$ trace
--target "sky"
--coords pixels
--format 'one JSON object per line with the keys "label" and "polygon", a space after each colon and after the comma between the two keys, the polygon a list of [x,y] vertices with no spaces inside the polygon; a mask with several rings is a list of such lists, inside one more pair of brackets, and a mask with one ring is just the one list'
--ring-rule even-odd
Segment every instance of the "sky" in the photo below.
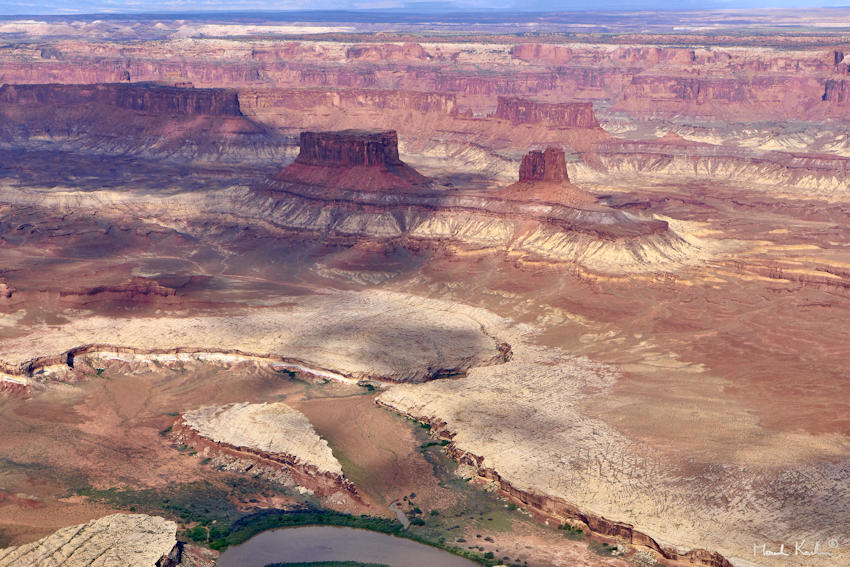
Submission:
{"label": "sky", "polygon": [[412,2],[401,0],[58,0],[0,0],[0,15],[31,14],[151,13],[201,11],[282,10],[368,10],[422,12],[537,11],[609,10],[722,9],[779,8],[814,6],[838,6],[850,4],[850,0],[676,0],[601,0],[592,3],[582,0],[461,0]]}

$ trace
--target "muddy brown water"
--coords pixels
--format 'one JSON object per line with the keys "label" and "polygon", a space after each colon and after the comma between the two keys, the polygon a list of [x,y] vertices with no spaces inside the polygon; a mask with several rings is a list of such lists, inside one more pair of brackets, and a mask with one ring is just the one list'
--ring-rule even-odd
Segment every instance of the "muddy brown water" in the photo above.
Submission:
{"label": "muddy brown water", "polygon": [[361,529],[325,526],[308,526],[295,528],[286,528],[262,532],[240,545],[231,547],[221,554],[217,562],[218,567],[263,567],[271,563],[284,563],[330,561],[354,561],[385,564],[394,567],[474,567],[476,563],[433,547],[406,539]]}

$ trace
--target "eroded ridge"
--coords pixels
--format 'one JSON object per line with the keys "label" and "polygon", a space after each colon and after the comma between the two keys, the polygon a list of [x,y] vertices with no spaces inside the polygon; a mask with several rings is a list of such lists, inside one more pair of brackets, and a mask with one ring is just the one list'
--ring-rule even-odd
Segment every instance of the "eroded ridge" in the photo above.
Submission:
{"label": "eroded ridge", "polygon": [[356,487],[344,476],[342,468],[325,440],[318,435],[307,417],[284,403],[235,403],[222,406],[207,406],[183,413],[174,424],[172,434],[174,439],[196,449],[202,454],[231,467],[238,462],[246,470],[289,484],[296,484],[322,496],[326,496],[341,490],[357,497]]}

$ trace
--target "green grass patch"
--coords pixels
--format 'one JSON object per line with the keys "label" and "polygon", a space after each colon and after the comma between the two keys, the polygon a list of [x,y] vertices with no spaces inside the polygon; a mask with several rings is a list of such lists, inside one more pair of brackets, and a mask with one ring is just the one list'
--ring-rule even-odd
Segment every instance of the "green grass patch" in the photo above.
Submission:
{"label": "green grass patch", "polygon": [[602,556],[609,557],[621,554],[622,550],[615,544],[610,544],[606,542],[601,542],[591,541],[588,546],[589,549],[598,555]]}
{"label": "green grass patch", "polygon": [[578,527],[575,527],[568,523],[564,523],[557,528],[563,531],[565,537],[569,539],[576,540],[580,540],[585,537],[585,533],[583,529]]}

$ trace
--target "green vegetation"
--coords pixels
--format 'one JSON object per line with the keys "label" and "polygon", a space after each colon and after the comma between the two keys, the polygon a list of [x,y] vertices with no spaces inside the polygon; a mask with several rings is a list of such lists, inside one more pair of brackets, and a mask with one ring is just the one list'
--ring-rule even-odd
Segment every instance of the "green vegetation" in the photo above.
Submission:
{"label": "green vegetation", "polygon": [[600,543],[592,540],[588,546],[589,549],[598,555],[603,556],[613,556],[618,555],[622,552],[617,545],[612,545],[606,542]]}
{"label": "green vegetation", "polygon": [[564,531],[564,536],[570,539],[577,540],[583,539],[585,535],[583,528],[575,527],[567,523],[565,523],[559,526],[560,530]]}

